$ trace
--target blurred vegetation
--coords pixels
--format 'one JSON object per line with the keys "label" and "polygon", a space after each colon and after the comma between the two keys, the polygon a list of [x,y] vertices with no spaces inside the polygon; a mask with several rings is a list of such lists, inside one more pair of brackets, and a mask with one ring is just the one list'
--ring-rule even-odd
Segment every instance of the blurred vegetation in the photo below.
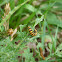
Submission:
{"label": "blurred vegetation", "polygon": [[[62,0],[0,0],[0,62],[62,62]],[[11,40],[11,35],[9,36],[7,32],[6,30],[5,32],[5,27],[4,25],[5,21],[6,21],[9,20],[9,30],[11,27],[14,31],[17,27],[17,32],[16,32],[12,41]],[[35,36],[31,36],[28,29],[28,27],[29,25],[34,32],[34,29],[37,29],[37,35]],[[7,4],[9,3],[10,9],[11,9],[7,15],[5,17],[5,9],[4,9],[6,5]],[[43,58],[40,54],[39,46],[40,47],[41,47],[43,51],[43,54],[45,58],[45,60],[43,60]]]}

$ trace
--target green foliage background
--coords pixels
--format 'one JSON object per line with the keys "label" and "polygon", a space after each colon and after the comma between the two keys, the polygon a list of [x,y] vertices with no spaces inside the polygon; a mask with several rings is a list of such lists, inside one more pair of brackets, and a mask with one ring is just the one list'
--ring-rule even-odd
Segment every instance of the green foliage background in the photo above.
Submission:
{"label": "green foliage background", "polygon": [[[62,61],[61,57],[62,59],[62,42],[61,44],[59,43],[57,47],[58,40],[57,39],[58,32],[61,32],[62,26],[62,0],[45,0],[47,1],[41,0],[43,1],[39,4],[41,5],[35,6],[31,3],[34,1],[39,1],[37,0],[17,0],[17,1],[15,4],[15,0],[0,0],[0,62],[18,62],[18,56],[26,57],[25,58],[25,62],[36,62],[35,59],[37,57],[39,59],[38,62],[49,62],[56,61],[60,62]],[[17,37],[12,41],[10,41],[10,38],[12,37],[8,36],[8,37],[4,39],[3,37],[2,39],[2,36],[4,37],[4,34],[2,35],[2,32],[4,32],[4,29],[3,24],[5,21],[9,19],[10,16],[9,24],[11,29],[12,27],[13,29],[17,28],[19,25],[20,29],[20,30],[17,31]],[[45,36],[48,35],[47,38],[51,38],[52,43],[49,43],[48,45],[50,54],[47,56],[45,60],[41,60],[43,59],[40,57],[39,47],[41,47],[44,51],[45,49],[45,44],[44,46],[45,40]],[[35,47],[37,48],[36,53],[37,53],[35,57],[33,57],[33,51],[31,54],[30,51],[29,47],[28,47],[25,45],[29,43],[30,42],[36,43],[37,42],[39,44]],[[4,7],[6,3],[10,3],[10,6],[11,10],[8,15],[7,15],[5,19],[2,20],[2,16],[4,16],[4,10],[3,6]],[[29,26],[33,29],[31,30],[34,30],[36,25],[40,26],[39,27],[37,31],[38,31],[37,36],[31,37],[33,36],[29,35],[29,33],[27,27],[28,26]],[[40,38],[42,42],[40,43],[38,42],[37,41],[37,38]],[[28,14],[28,17],[22,21],[20,20],[24,17],[27,16]],[[14,43],[18,41],[18,40],[20,40],[20,43],[17,45]],[[21,55],[19,50],[23,50],[24,51],[23,55],[22,53]],[[55,58],[55,60],[48,60],[51,58]],[[48,30],[46,33],[46,26]],[[53,33],[55,34],[53,38]],[[27,47],[26,51],[24,48],[26,48]],[[40,13],[40,17],[38,16]],[[23,32],[24,27],[25,29]],[[51,28],[52,30],[52,31],[50,30]],[[20,61],[23,62],[23,61],[24,60]],[[53,52],[54,50],[54,54]],[[51,26],[53,27],[50,27]],[[1,46],[2,45],[4,46]]]}

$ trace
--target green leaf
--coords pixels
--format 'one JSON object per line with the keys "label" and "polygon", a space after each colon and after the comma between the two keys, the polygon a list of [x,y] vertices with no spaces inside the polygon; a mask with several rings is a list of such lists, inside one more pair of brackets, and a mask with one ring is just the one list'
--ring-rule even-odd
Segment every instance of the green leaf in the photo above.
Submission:
{"label": "green leaf", "polygon": [[19,25],[20,29],[20,32],[22,32],[22,30],[26,25],[27,24],[23,25]]}
{"label": "green leaf", "polygon": [[37,9],[31,5],[30,4],[26,4],[25,7],[27,9],[31,11],[32,12],[36,12]]}
{"label": "green leaf", "polygon": [[25,4],[25,8],[32,12],[38,13],[42,15],[41,11],[33,6],[29,4]]}
{"label": "green leaf", "polygon": [[62,42],[57,48],[55,53],[57,56],[62,57]]}
{"label": "green leaf", "polygon": [[56,15],[50,12],[50,13],[47,14],[47,20],[48,24],[56,25],[57,26],[62,28],[62,21],[59,20],[56,16]]}
{"label": "green leaf", "polygon": [[44,17],[44,16],[43,14],[40,18],[36,18],[34,26],[35,26],[42,21],[43,21]]}

